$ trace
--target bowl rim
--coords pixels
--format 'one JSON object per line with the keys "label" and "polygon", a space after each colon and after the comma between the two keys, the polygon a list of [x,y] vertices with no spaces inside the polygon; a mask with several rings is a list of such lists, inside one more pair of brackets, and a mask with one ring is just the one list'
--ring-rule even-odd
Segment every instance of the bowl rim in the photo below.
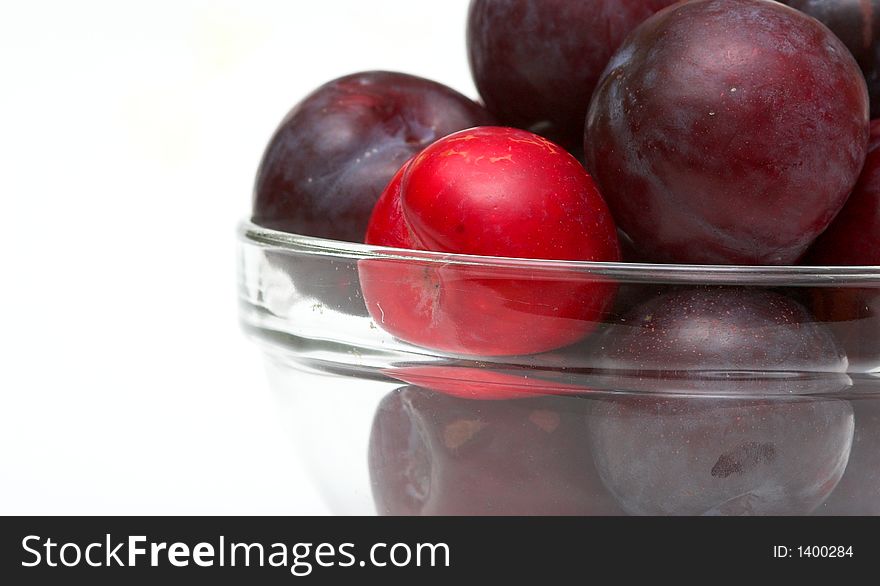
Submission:
{"label": "bowl rim", "polygon": [[249,220],[242,220],[238,226],[238,236],[241,241],[264,248],[311,256],[321,256],[359,260],[374,259],[425,264],[450,265],[525,271],[576,272],[611,278],[618,281],[681,284],[726,284],[744,286],[754,285],[765,287],[790,286],[839,286],[880,287],[880,266],[817,266],[701,265],[579,261],[486,256],[385,247],[309,236],[262,227]]}

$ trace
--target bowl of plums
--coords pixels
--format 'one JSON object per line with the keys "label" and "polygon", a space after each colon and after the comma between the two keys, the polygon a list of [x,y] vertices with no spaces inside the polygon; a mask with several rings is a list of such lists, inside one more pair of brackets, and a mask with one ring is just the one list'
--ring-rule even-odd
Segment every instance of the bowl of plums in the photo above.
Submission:
{"label": "bowl of plums", "polygon": [[474,100],[427,78],[388,71],[364,71],[330,81],[296,103],[269,141],[256,176],[252,215],[239,229],[239,287],[243,328],[261,346],[296,453],[335,513],[395,515],[880,515],[880,119],[879,60],[880,2],[852,0],[472,0],[465,18],[468,59],[479,98]]}

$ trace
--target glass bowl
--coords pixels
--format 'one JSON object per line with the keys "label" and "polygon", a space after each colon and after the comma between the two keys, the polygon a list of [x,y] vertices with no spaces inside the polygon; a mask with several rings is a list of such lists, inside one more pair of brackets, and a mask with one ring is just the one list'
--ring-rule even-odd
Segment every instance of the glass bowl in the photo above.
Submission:
{"label": "glass bowl", "polygon": [[265,351],[268,373],[298,457],[335,513],[350,514],[435,515],[525,515],[880,514],[880,267],[803,267],[693,266],[507,259],[383,248],[282,233],[244,222],[239,229],[239,289],[242,327]]}

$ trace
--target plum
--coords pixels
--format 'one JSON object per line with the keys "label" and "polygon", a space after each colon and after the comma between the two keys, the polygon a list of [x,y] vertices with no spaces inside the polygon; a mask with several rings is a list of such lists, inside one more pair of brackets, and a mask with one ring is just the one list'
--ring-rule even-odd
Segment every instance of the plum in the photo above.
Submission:
{"label": "plum", "polygon": [[551,397],[493,402],[470,401],[411,385],[394,391],[383,399],[374,418],[369,447],[369,466],[375,503],[379,513],[387,515],[584,515],[619,514],[620,510],[599,480],[590,455],[585,411],[588,402],[580,399]]}
{"label": "plum", "polygon": [[804,260],[807,264],[824,265],[880,265],[880,120],[873,120],[870,126],[870,139],[865,163],[857,182],[846,204],[828,228],[815,242]]}
{"label": "plum", "polygon": [[575,151],[580,149],[586,112],[592,92],[608,60],[629,32],[654,12],[676,0],[473,0],[469,9],[467,35],[469,61],[476,85],[489,110],[503,123],[537,132]]}
{"label": "plum", "polygon": [[402,73],[372,71],[345,76],[323,85],[296,105],[283,120],[267,146],[256,177],[252,221],[260,226],[312,236],[362,242],[373,206],[392,176],[406,160],[436,140],[455,131],[492,122],[492,118],[481,106],[455,91],[436,82]]}
{"label": "plum", "polygon": [[880,39],[880,0],[778,0],[782,3],[806,13],[828,26],[844,43],[854,56],[861,67],[866,79],[871,99],[871,108],[872,116],[880,116]]}
{"label": "plum", "polygon": [[867,152],[869,108],[866,84],[857,64],[842,42],[816,20],[783,5],[765,0],[696,0],[671,6],[646,20],[631,34],[610,61],[594,93],[586,121],[585,160],[619,224],[646,258],[659,262],[782,265],[795,263],[841,209],[857,179]]}
{"label": "plum", "polygon": [[[483,127],[457,132],[427,147],[395,176],[376,205],[367,233],[366,243],[440,252],[533,259],[615,261],[620,259],[615,224],[593,181],[573,156],[548,140],[526,131],[499,127]],[[495,356],[543,352],[575,342],[593,330],[613,300],[614,285],[607,279],[585,272],[547,267],[545,271],[493,265],[368,259],[359,264],[361,286],[368,310],[380,327],[407,342],[453,354]]]}
{"label": "plum", "polygon": [[618,229],[618,239],[621,250],[621,261],[629,263],[637,263],[644,262],[640,253],[633,242],[631,238],[622,231]]}
{"label": "plum", "polygon": [[810,513],[828,497],[845,471],[853,437],[853,413],[848,401],[830,398],[779,397],[771,399],[662,396],[634,396],[595,401],[588,417],[594,459],[601,478],[626,512],[643,515],[794,515]]}
{"label": "plum", "polygon": [[[868,154],[863,171],[845,206],[826,231],[815,242],[804,259],[804,264],[837,266],[842,265],[880,265],[880,119],[871,123],[871,137]],[[847,286],[819,286],[812,291],[812,305],[814,313],[821,319],[827,322],[846,350],[853,367],[858,370],[870,370],[880,364],[880,338],[876,334],[880,325],[880,292],[875,288]]]}
{"label": "plum", "polygon": [[594,365],[619,377],[631,375],[635,385],[641,376],[649,389],[653,377],[676,379],[678,389],[743,392],[747,388],[754,393],[828,392],[848,387],[849,380],[846,375],[847,359],[832,333],[814,318],[803,305],[779,293],[751,288],[699,287],[668,290],[633,308],[592,340]]}

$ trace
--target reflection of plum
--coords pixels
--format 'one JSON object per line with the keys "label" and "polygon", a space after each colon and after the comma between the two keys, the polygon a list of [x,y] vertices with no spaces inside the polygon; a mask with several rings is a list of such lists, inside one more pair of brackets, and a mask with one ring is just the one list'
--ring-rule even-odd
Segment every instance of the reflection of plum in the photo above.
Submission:
{"label": "reflection of plum", "polygon": [[848,402],[835,399],[783,398],[763,400],[642,396],[595,401],[588,418],[595,464],[604,482],[625,510],[633,514],[660,515],[692,515],[807,514],[817,507],[835,487],[845,469],[853,435],[853,412]]}
{"label": "reflection of plum", "polygon": [[375,502],[379,513],[394,515],[613,514],[619,512],[596,474],[589,452],[585,414],[587,402],[581,399],[552,397],[495,402],[469,401],[410,385],[391,393],[382,402],[374,419],[369,451],[369,462]]}
{"label": "reflection of plum", "polygon": [[880,515],[880,396],[876,396],[862,398],[851,401],[855,417],[855,429],[850,457],[843,477],[826,502],[816,512],[827,515]]}
{"label": "reflection of plum", "polygon": [[[791,299],[773,292],[743,288],[689,288],[670,291],[653,297],[628,312],[617,322],[606,327],[594,344],[596,365],[619,375],[625,373],[671,377],[686,381],[700,381],[678,390],[694,388],[707,379],[719,385],[709,390],[721,392],[724,386],[732,386],[734,392],[744,392],[747,379],[754,385],[749,389],[756,392],[833,391],[832,385],[845,386],[846,359],[829,329],[815,320],[803,306]],[[812,389],[817,384],[823,388]]]}
{"label": "reflection of plum", "polygon": [[455,397],[474,400],[496,400],[528,398],[547,395],[573,395],[588,392],[587,388],[547,377],[545,372],[538,373],[528,368],[511,367],[507,369],[493,368],[488,364],[475,362],[467,363],[461,365],[451,364],[442,365],[436,364],[412,365],[384,369],[384,374],[411,384],[424,386]]}

